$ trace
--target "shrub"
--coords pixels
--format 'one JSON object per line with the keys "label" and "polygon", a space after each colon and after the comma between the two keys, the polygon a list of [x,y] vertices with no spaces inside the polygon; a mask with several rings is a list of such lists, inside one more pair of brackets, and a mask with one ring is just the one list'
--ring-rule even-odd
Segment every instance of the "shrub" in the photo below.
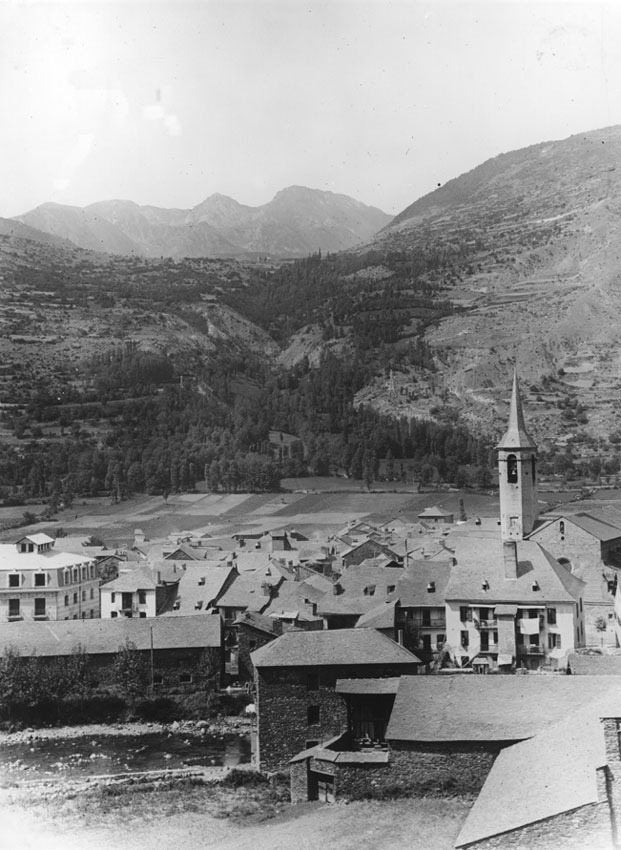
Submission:
{"label": "shrub", "polygon": [[269,784],[269,778],[264,774],[258,771],[234,768],[223,778],[223,784],[234,788],[247,787],[254,787]]}

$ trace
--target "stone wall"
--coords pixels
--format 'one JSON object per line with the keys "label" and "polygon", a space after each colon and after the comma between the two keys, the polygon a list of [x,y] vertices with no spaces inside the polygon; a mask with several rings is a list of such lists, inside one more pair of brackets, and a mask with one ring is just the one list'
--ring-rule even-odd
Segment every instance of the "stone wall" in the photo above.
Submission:
{"label": "stone wall", "polygon": [[[346,701],[335,692],[336,679],[341,678],[368,678],[391,677],[414,673],[416,668],[410,663],[399,665],[375,665],[346,667],[272,668],[259,668],[256,672],[258,745],[258,758],[261,769],[271,770],[286,766],[292,757],[310,746],[311,741],[321,743],[345,731],[347,727]],[[309,709],[318,710],[319,722],[310,722]],[[319,674],[319,688],[308,679]]]}
{"label": "stone wall", "polygon": [[405,794],[442,793],[472,793],[480,790],[501,747],[491,743],[448,742],[432,744],[414,744],[398,749],[389,749],[388,762],[383,764],[358,762],[352,763],[328,761],[316,755],[291,765],[291,784],[292,802],[299,802],[308,799],[307,769],[336,777],[334,791],[337,799],[383,798]]}

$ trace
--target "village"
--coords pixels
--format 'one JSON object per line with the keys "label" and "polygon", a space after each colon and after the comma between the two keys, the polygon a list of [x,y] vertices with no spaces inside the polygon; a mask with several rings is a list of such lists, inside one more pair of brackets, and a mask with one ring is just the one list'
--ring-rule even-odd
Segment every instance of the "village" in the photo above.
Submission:
{"label": "village", "polygon": [[[461,497],[457,514],[433,504],[411,517],[402,513],[380,524],[351,519],[339,532],[309,535],[290,527],[236,531],[218,536],[200,532],[174,533],[158,540],[136,527],[132,544],[115,551],[102,540],[57,537],[37,530],[0,545],[0,636],[4,682],[16,671],[72,670],[73,681],[58,697],[56,724],[63,722],[63,701],[80,680],[82,707],[116,693],[116,721],[148,707],[195,718],[214,716],[226,704],[251,721],[252,768],[266,774],[284,770],[289,774],[291,803],[468,794],[475,798],[454,845],[460,847],[546,846],[555,847],[614,846],[621,762],[619,735],[621,716],[616,675],[621,674],[621,604],[616,577],[621,566],[621,519],[612,508],[539,513],[537,449],[525,423],[516,373],[506,431],[498,443],[500,516],[467,516]],[[21,694],[2,685],[3,720],[33,722]]]}

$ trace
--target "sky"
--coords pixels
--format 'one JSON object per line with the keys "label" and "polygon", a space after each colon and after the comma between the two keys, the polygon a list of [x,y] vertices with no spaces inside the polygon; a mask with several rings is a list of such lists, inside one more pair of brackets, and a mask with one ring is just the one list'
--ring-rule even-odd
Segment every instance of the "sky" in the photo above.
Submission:
{"label": "sky", "polygon": [[621,123],[621,2],[490,0],[213,0],[0,0],[0,217],[19,215],[47,201],[80,206],[115,197],[163,207],[191,208],[216,191],[253,207],[266,203],[282,188],[295,184],[345,194],[394,214],[450,179],[505,151]]}

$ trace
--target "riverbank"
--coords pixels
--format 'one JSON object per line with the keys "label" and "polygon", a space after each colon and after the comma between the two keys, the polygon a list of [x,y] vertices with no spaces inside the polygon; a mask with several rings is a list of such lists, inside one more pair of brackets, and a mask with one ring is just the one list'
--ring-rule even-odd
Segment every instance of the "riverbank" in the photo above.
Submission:
{"label": "riverbank", "polygon": [[202,720],[195,721],[191,720],[176,721],[172,723],[134,722],[103,724],[99,723],[71,726],[28,728],[12,731],[0,731],[0,745],[20,744],[34,741],[102,736],[118,737],[123,736],[134,736],[159,734],[192,736],[237,734],[244,737],[251,733],[252,719],[245,717],[224,717],[208,721]]}

